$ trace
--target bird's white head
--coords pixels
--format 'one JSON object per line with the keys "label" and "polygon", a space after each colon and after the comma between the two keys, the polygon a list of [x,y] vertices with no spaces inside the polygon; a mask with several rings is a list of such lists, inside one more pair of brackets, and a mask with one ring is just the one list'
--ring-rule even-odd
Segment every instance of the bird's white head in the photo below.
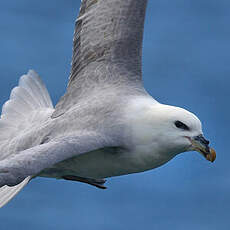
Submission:
{"label": "bird's white head", "polygon": [[131,105],[133,111],[131,118],[129,117],[133,143],[137,146],[141,146],[149,152],[153,148],[156,155],[156,151],[160,154],[170,158],[180,153],[194,150],[199,152],[208,160],[212,162],[215,160],[216,155],[214,150],[209,147],[209,141],[206,140],[203,135],[201,122],[194,114],[184,109],[178,107],[160,104],[150,98],[151,99],[139,99]]}

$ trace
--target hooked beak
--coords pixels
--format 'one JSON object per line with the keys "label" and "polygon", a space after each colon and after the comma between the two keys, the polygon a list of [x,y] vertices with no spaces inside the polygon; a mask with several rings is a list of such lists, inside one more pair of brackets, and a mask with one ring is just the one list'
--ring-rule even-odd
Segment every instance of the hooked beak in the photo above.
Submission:
{"label": "hooked beak", "polygon": [[203,135],[199,135],[192,138],[189,138],[192,144],[192,148],[191,149],[201,153],[208,161],[214,162],[216,158],[216,154],[215,150],[209,147],[209,141],[205,139]]}

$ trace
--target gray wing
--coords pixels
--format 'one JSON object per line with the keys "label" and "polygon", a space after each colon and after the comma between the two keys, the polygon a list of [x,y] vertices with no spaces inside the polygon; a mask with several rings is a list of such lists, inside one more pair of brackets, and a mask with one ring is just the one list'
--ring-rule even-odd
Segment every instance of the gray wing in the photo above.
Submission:
{"label": "gray wing", "polygon": [[20,152],[13,156],[5,159],[0,162],[0,187],[5,185],[14,186],[18,184],[23,181],[27,177],[36,175],[43,170],[52,166],[57,163],[75,156],[82,154],[105,147],[109,147],[118,146],[118,143],[111,139],[107,136],[93,132],[88,132],[77,135],[71,137],[67,137],[31,148]]}
{"label": "gray wing", "polygon": [[141,67],[142,45],[143,30],[147,0],[83,0],[81,6],[80,12],[76,22],[73,45],[72,67],[67,92],[61,99],[57,105],[53,117],[59,116],[79,101],[96,88],[107,87],[123,87],[141,85]]}

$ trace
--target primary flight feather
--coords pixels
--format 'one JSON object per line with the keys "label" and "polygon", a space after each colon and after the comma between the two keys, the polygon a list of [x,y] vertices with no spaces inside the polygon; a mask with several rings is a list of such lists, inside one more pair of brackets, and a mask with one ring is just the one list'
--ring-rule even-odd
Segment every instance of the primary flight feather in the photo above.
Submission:
{"label": "primary flight feather", "polygon": [[30,71],[20,79],[19,86],[13,89],[9,100],[3,106],[0,124],[0,206],[4,205],[12,198],[32,179],[39,176],[78,181],[104,189],[105,178],[121,175],[140,172],[158,167],[182,152],[195,150],[203,154],[210,161],[215,161],[215,151],[209,147],[209,142],[204,138],[200,120],[192,113],[181,108],[161,104],[151,97],[143,88],[141,65],[143,29],[147,0],[82,0],[79,16],[76,21],[73,46],[72,66],[67,91],[54,108],[46,88],[39,77],[34,71]]}

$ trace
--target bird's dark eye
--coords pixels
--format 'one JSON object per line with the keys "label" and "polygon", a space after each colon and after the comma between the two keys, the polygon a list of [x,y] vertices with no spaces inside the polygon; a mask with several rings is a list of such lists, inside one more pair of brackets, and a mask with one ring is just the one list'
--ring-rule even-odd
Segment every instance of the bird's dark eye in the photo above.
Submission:
{"label": "bird's dark eye", "polygon": [[175,123],[174,123],[176,127],[184,130],[189,130],[189,127],[180,121],[175,121]]}

